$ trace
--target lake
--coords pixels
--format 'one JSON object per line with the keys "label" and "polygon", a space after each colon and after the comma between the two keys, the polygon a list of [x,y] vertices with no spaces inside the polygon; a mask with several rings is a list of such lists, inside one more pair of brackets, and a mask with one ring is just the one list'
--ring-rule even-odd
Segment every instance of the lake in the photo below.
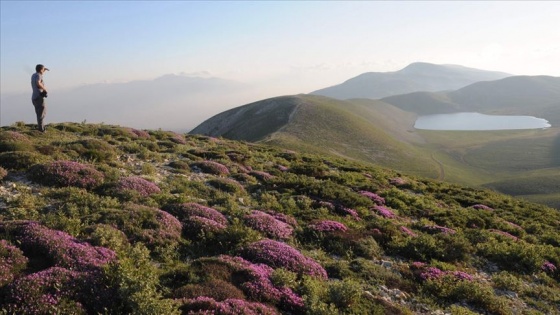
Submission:
{"label": "lake", "polygon": [[539,129],[551,127],[548,121],[544,119],[531,116],[493,115],[489,115],[473,112],[460,112],[462,113],[442,114],[419,116],[415,123],[414,128],[426,130],[504,130],[527,129]]}

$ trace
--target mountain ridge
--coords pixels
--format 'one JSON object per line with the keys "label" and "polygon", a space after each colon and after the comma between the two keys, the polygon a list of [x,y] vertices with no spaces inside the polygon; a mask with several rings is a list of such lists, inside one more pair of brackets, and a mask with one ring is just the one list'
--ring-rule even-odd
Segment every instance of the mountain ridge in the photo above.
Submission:
{"label": "mountain ridge", "polygon": [[483,70],[456,65],[439,65],[422,62],[417,62],[409,65],[401,70],[390,72],[369,72],[361,74],[340,84],[311,92],[310,94],[321,95],[339,99],[365,98],[378,99],[390,96],[421,91],[433,91],[454,90],[479,81],[489,81],[511,76],[511,74],[499,72]]}

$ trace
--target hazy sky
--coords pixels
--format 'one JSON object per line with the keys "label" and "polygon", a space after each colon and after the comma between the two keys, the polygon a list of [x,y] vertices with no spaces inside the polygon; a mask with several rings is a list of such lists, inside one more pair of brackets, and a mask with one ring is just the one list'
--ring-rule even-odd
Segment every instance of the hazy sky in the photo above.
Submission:
{"label": "hazy sky", "polygon": [[257,85],[274,96],[309,92],[340,83],[361,73],[373,71],[396,71],[413,62],[421,61],[439,64],[456,64],[481,69],[531,75],[542,74],[560,76],[560,1],[533,2],[439,1],[431,2],[337,1],[241,1],[9,1],[1,0],[0,56],[1,60],[1,93],[30,91],[29,79],[36,63],[44,63],[49,69],[47,85],[51,90],[85,84],[151,79],[170,73],[208,75]]}

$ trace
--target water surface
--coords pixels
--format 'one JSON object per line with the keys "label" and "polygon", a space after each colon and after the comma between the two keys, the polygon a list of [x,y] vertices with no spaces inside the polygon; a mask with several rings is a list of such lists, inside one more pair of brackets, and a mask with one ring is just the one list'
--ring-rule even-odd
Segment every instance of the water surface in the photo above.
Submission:
{"label": "water surface", "polygon": [[416,121],[414,126],[416,129],[431,130],[504,130],[527,129],[538,129],[551,127],[548,121],[544,119],[531,116],[495,115],[489,115],[473,112],[461,112],[463,113],[442,114],[419,116]]}

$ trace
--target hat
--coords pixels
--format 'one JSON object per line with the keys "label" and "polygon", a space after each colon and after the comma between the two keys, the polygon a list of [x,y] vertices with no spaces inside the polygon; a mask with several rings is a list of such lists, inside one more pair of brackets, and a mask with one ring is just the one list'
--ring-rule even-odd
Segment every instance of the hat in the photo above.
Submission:
{"label": "hat", "polygon": [[51,71],[43,65],[41,64],[37,64],[36,66],[36,70],[37,72],[44,68],[46,71]]}

